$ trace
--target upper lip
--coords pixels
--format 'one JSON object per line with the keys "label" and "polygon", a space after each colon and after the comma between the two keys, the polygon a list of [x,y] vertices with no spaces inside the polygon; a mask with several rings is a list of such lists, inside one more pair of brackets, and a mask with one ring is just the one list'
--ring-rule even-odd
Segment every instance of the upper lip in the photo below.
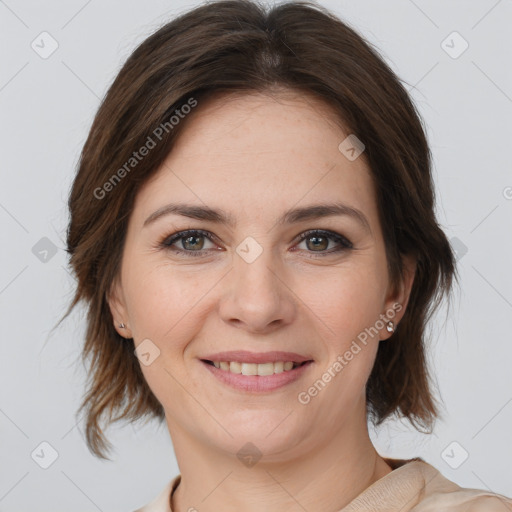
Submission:
{"label": "upper lip", "polygon": [[277,362],[281,361],[285,362],[290,361],[296,363],[300,363],[312,360],[312,358],[291,352],[278,351],[264,352],[259,352],[259,353],[240,350],[238,351],[229,351],[214,353],[200,358],[204,360],[219,362],[223,361],[228,362],[262,363],[271,362]]}

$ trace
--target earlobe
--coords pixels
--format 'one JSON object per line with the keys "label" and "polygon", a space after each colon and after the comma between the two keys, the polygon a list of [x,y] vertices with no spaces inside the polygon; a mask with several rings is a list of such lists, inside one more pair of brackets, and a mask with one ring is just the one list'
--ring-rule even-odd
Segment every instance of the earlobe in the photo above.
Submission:
{"label": "earlobe", "polygon": [[386,314],[388,321],[386,324],[385,334],[380,340],[387,339],[392,336],[404,314],[407,306],[412,289],[414,281],[416,269],[416,259],[408,255],[403,257],[403,276],[398,286],[393,287],[393,291],[386,302]]}
{"label": "earlobe", "polygon": [[126,309],[123,299],[122,301],[123,294],[120,285],[116,279],[112,284],[109,290],[106,294],[106,299],[111,313],[114,326],[118,334],[126,338],[131,337],[131,333],[127,325],[127,318]]}

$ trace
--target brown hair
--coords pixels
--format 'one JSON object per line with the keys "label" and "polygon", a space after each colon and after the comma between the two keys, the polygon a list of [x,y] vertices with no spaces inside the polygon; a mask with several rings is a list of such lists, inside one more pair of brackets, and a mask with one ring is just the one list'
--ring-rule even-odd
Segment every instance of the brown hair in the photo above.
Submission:
{"label": "brown hair", "polygon": [[[163,26],[139,45],[125,63],[101,103],[84,146],[69,197],[70,220],[67,233],[67,250],[77,282],[76,294],[61,322],[81,300],[87,302],[87,328],[82,360],[90,365],[88,389],[78,412],[86,410],[86,439],[90,450],[102,459],[111,446],[100,427],[122,419],[136,420],[147,415],[163,421],[165,412],[145,381],[132,344],[117,333],[106,297],[119,271],[128,221],[138,189],[156,172],[168,154],[185,123],[172,124],[169,119],[192,100],[199,104],[215,93],[269,92],[280,88],[320,98],[352,133],[366,145],[364,155],[373,175],[391,282],[397,284],[403,275],[402,255],[411,254],[417,258],[416,274],[405,315],[389,341],[379,345],[376,361],[367,384],[367,412],[377,425],[394,412],[408,418],[414,426],[431,426],[439,413],[431,390],[425,355],[425,325],[445,294],[449,295],[455,273],[455,261],[450,245],[434,215],[434,193],[431,172],[431,156],[420,116],[399,79],[370,44],[345,23],[325,9],[309,2],[289,2],[269,9],[248,0],[222,0],[197,7]],[[132,163],[133,152],[153,139],[159,126],[159,140],[144,158]]]}

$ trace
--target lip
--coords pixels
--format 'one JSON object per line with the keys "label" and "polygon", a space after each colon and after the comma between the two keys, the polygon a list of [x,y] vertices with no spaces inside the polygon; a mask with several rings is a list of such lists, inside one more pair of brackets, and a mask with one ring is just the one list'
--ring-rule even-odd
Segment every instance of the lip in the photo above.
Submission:
{"label": "lip", "polygon": [[311,366],[312,361],[307,362],[299,367],[280,373],[267,376],[246,376],[242,374],[236,374],[223,370],[201,360],[201,364],[215,377],[225,384],[239,391],[254,392],[266,392],[276,390],[299,379],[307,370]]}
{"label": "lip", "polygon": [[200,358],[199,359],[217,362],[225,361],[229,362],[233,361],[237,362],[254,363],[278,362],[281,361],[285,362],[290,361],[296,363],[302,363],[308,361],[312,361],[313,357],[303,356],[296,353],[280,351],[260,352],[259,353],[240,350],[241,351],[228,351],[211,354]]}

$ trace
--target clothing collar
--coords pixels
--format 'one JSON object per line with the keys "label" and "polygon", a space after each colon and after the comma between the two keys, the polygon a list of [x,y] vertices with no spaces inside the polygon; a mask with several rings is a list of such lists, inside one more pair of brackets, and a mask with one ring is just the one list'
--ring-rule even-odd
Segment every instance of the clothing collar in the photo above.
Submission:
{"label": "clothing collar", "polygon": [[339,512],[359,512],[371,510],[399,510],[403,512],[408,511],[422,500],[425,494],[427,486],[440,476],[439,471],[419,457],[410,460],[384,458],[385,462],[394,470],[372,484],[356,497]]}
{"label": "clothing collar", "polygon": [[[392,471],[369,486],[339,512],[359,512],[371,510],[400,510],[404,512],[408,511],[423,499],[426,487],[431,482],[439,475],[439,471],[422,459],[418,457],[413,459],[395,459],[383,458],[390,467]],[[177,475],[168,485],[162,494],[166,501],[161,507],[155,510],[163,512],[172,512],[171,505],[171,497],[181,481],[181,475]]]}

